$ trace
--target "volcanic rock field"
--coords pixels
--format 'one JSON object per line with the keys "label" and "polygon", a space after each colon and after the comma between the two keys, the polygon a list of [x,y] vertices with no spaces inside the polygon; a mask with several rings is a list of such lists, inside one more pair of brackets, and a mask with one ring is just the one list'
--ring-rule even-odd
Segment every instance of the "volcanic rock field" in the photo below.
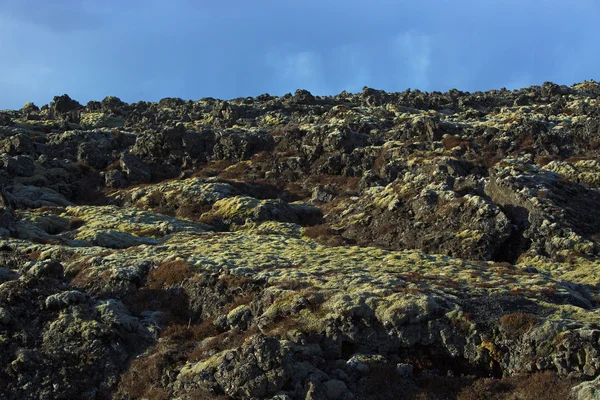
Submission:
{"label": "volcanic rock field", "polygon": [[225,101],[209,98],[193,101],[174,98],[128,104],[113,96],[83,105],[63,94],[41,108],[29,102],[20,110],[0,112],[0,399],[164,400],[221,399],[321,400],[380,399],[519,399],[600,400],[600,83],[588,81],[568,87],[551,83],[515,90],[386,93],[365,87],[361,93],[318,97],[303,89],[280,97],[267,95]]}

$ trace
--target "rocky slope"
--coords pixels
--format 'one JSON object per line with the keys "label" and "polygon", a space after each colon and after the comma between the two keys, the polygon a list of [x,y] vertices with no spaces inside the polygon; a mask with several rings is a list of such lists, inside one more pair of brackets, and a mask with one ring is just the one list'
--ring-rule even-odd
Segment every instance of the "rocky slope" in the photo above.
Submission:
{"label": "rocky slope", "polygon": [[127,104],[112,96],[84,106],[64,94],[40,109],[30,102],[20,110],[0,112],[0,382],[0,398],[15,399],[452,399],[600,399],[600,84],[590,81],[568,87],[550,83],[515,91],[425,93],[417,91],[390,93],[366,88],[360,93],[318,98],[303,90],[280,97],[266,95],[224,101],[208,98],[193,102],[170,98],[154,103]]}

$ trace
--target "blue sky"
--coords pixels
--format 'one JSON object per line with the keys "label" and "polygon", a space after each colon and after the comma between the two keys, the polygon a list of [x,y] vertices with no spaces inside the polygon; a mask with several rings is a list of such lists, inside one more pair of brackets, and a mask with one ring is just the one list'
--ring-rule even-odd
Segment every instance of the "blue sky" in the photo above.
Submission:
{"label": "blue sky", "polygon": [[51,101],[54,95],[66,93],[82,103],[114,95],[128,102],[174,97],[197,99],[204,97],[227,98],[254,96],[264,93],[281,95],[301,87],[319,95],[333,95],[345,90],[357,93],[365,86],[392,91],[402,91],[408,88],[445,91],[452,88],[469,91],[506,87],[510,89],[538,84],[548,80],[568,85],[588,79],[600,80],[600,29],[600,2],[593,0],[560,1],[552,0],[472,0],[371,1],[305,0],[299,2],[272,0],[213,2],[194,0],[94,0],[0,0],[0,109],[19,108],[28,100],[42,106]]}

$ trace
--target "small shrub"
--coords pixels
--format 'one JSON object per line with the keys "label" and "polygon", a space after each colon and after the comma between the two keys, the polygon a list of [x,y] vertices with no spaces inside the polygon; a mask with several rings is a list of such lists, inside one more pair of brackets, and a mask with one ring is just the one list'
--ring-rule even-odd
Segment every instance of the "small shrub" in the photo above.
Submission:
{"label": "small shrub", "polygon": [[142,228],[136,229],[131,229],[130,233],[139,237],[160,237],[164,235],[163,230],[159,227],[155,226],[151,226],[149,227]]}
{"label": "small shrub", "polygon": [[173,323],[163,330],[160,335],[161,338],[168,338],[175,341],[188,341],[190,340],[195,342],[203,340],[203,339],[217,335],[217,331],[216,328],[211,320],[206,320],[199,324],[179,324]]}
{"label": "small shrub", "polygon": [[555,372],[549,371],[545,371],[540,373],[509,377],[501,379],[480,379],[476,381],[470,386],[462,390],[457,397],[458,400],[504,400],[509,399],[532,400],[564,400],[569,399],[571,387],[575,384],[573,379],[559,377]]}
{"label": "small shrub", "polygon": [[373,163],[373,168],[377,173],[381,173],[386,166],[388,162],[388,160],[386,160],[386,155],[383,151],[378,154]]}
{"label": "small shrub", "polygon": [[326,188],[326,189],[335,193],[344,193],[355,194],[359,192],[360,186],[360,179],[355,176],[332,175],[326,174],[319,174],[317,175],[312,175],[307,179],[307,183],[312,187],[320,186]]}
{"label": "small shrub", "polygon": [[160,386],[162,372],[165,367],[165,360],[163,355],[159,353],[137,358],[131,362],[129,368],[125,373],[121,375],[121,380],[119,384],[119,391],[127,396],[134,398],[145,398],[151,400],[167,400],[169,396],[168,392]]}
{"label": "small shrub", "polygon": [[316,225],[304,228],[303,235],[310,238],[315,239],[324,236],[332,235],[333,233],[329,226],[325,224],[318,224],[320,225]]}
{"label": "small shrub", "polygon": [[76,164],[79,168],[82,174],[85,175],[86,175],[92,171],[92,167],[82,162],[76,162]]}
{"label": "small shrub", "polygon": [[229,167],[228,167],[219,174],[219,176],[226,179],[237,180],[242,180],[251,169],[251,167],[248,162],[243,161]]}
{"label": "small shrub", "polygon": [[543,167],[553,161],[555,159],[551,156],[540,156],[536,157],[536,163],[539,167]]}
{"label": "small shrub", "polygon": [[519,151],[523,153],[534,153],[535,151],[534,147],[535,143],[535,138],[531,136],[527,136],[523,138],[522,137],[519,147]]}
{"label": "small shrub", "polygon": [[259,332],[257,328],[254,327],[242,332],[234,331],[225,332],[215,337],[197,348],[188,355],[188,360],[192,362],[198,361],[203,359],[210,355],[218,353],[225,350],[238,348],[240,346],[251,336]]}
{"label": "small shrub", "polygon": [[319,224],[304,228],[303,236],[313,239],[318,242],[325,245],[332,246],[342,246],[346,244],[346,240],[340,235],[335,232],[325,224]]}
{"label": "small shrub", "polygon": [[500,325],[504,328],[508,335],[512,337],[516,337],[521,336],[533,327],[538,319],[534,315],[526,313],[518,312],[509,314],[505,315],[500,318]]}
{"label": "small shrub", "polygon": [[191,204],[187,203],[179,206],[176,212],[176,217],[178,218],[192,220],[198,220],[202,214],[210,210],[212,205],[196,204]]}
{"label": "small shrub", "polygon": [[287,125],[282,125],[274,128],[274,129],[269,132],[270,135],[275,137],[282,136],[297,136],[300,134],[299,125],[295,124],[285,124]]}
{"label": "small shrub", "polygon": [[193,276],[193,273],[188,263],[182,260],[176,260],[172,261],[164,262],[158,265],[158,267],[151,272],[149,282],[149,288],[155,288],[166,287],[176,285]]}
{"label": "small shrub", "polygon": [[199,178],[208,177],[212,177],[217,176],[223,172],[226,168],[232,165],[232,162],[227,160],[220,160],[211,162],[201,169],[193,174],[192,177],[201,177]]}
{"label": "small shrub", "polygon": [[227,400],[231,397],[224,395],[216,394],[207,389],[203,388],[196,388],[188,392],[189,399],[200,400]]}
{"label": "small shrub", "polygon": [[63,207],[53,206],[41,206],[43,207],[39,207],[37,210],[41,212],[48,212],[56,214],[60,214],[65,210]]}
{"label": "small shrub", "polygon": [[121,164],[120,159],[116,159],[118,160],[114,160],[107,168],[107,171],[119,170],[120,172],[121,168]]}
{"label": "small shrub", "polygon": [[220,309],[220,313],[223,314],[227,314],[234,309],[242,305],[246,305],[252,302],[253,298],[253,296],[252,295],[248,293],[244,293],[237,296],[230,302],[226,304]]}
{"label": "small shrub", "polygon": [[164,203],[165,202],[164,195],[161,191],[157,190],[155,190],[146,196],[148,206],[151,207],[161,207]]}
{"label": "small shrub", "polygon": [[444,147],[446,150],[450,150],[456,147],[460,147],[462,149],[469,149],[472,147],[472,143],[469,141],[453,135],[445,136],[442,140]]}
{"label": "small shrub", "polygon": [[544,199],[548,199],[550,196],[550,192],[546,190],[540,189],[536,191],[536,197]]}
{"label": "small shrub", "polygon": [[251,278],[244,276],[232,274],[228,274],[226,275],[221,275],[219,278],[219,282],[227,288],[231,288],[235,289],[242,288],[247,284],[252,282]]}
{"label": "small shrub", "polygon": [[71,230],[75,230],[81,227],[86,223],[83,219],[76,217],[77,218],[72,218],[69,222],[69,229]]}

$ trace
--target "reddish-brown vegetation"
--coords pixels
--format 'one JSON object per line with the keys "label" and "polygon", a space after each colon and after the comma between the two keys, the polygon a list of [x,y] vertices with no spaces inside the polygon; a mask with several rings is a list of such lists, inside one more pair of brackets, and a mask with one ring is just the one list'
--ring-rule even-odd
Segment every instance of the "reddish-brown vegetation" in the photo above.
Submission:
{"label": "reddish-brown vegetation", "polygon": [[148,283],[148,287],[154,289],[176,285],[193,276],[193,273],[188,263],[183,260],[174,260],[172,261],[164,262],[158,265],[157,268],[152,270],[149,276]]}
{"label": "reddish-brown vegetation", "polygon": [[516,337],[523,335],[525,333],[535,325],[537,319],[534,315],[520,312],[516,312],[509,314],[505,315],[500,318],[500,324],[505,330],[509,336]]}

